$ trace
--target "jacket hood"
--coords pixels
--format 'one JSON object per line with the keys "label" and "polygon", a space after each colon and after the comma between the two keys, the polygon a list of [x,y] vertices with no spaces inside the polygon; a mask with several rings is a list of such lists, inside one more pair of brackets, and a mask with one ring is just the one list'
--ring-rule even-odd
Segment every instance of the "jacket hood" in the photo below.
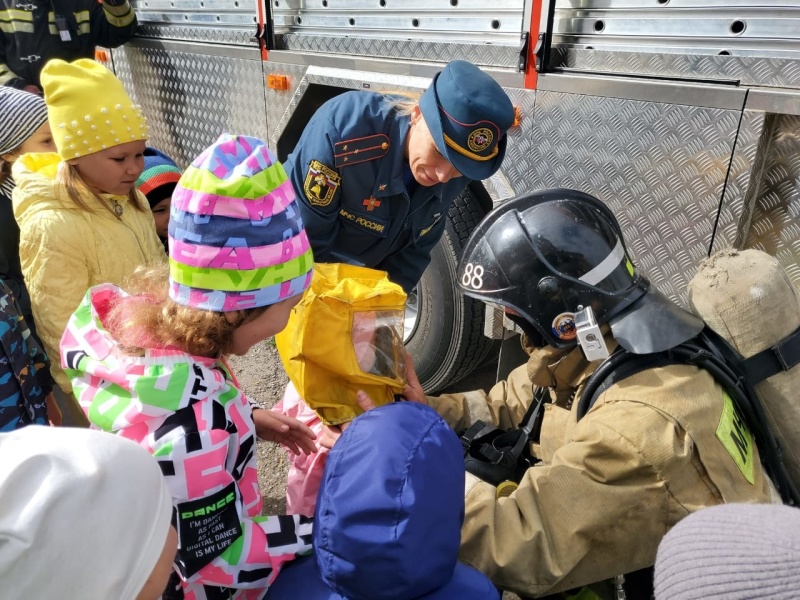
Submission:
{"label": "jacket hood", "polygon": [[302,597],[311,600],[445,600],[498,598],[498,593],[485,576],[457,561],[464,513],[464,485],[465,473],[461,445],[455,434],[430,407],[411,402],[396,402],[372,410],[356,418],[340,437],[328,456],[315,514],[314,536],[315,560],[306,560],[284,570],[266,598],[277,600]]}
{"label": "jacket hood", "polygon": [[62,204],[57,200],[55,191],[58,166],[61,161],[60,157],[54,153],[30,153],[24,155],[14,162],[12,169],[12,176],[16,186],[13,195],[13,205],[14,215],[21,228],[25,220],[32,218],[33,214],[58,207],[63,208]]}
{"label": "jacket hood", "polygon": [[[191,403],[204,400],[224,392],[229,385],[219,363],[212,359],[193,356],[176,349],[149,349],[144,356],[128,356],[119,350],[117,341],[106,328],[105,321],[111,308],[129,295],[109,283],[89,289],[80,305],[70,319],[60,344],[62,365],[72,381],[75,393],[93,424],[107,431],[115,431],[156,418],[163,418]],[[114,404],[109,409],[109,396],[115,396]]]}

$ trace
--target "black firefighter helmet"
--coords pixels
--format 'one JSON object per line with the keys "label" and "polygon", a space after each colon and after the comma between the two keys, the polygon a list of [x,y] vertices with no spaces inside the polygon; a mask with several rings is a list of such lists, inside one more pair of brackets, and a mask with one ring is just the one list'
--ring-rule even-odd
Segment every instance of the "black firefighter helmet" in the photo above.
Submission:
{"label": "black firefighter helmet", "polygon": [[703,321],[676,305],[651,286],[649,280],[637,271],[627,252],[620,227],[610,209],[595,197],[576,190],[556,189],[527,194],[505,202],[490,212],[473,232],[464,250],[458,269],[458,284],[463,294],[510,309],[510,317],[535,339],[537,333],[549,345],[559,348],[568,348],[577,345],[575,314],[579,307],[592,307],[598,325],[610,323],[614,338],[627,350],[640,354],[667,350],[697,335],[703,328]]}

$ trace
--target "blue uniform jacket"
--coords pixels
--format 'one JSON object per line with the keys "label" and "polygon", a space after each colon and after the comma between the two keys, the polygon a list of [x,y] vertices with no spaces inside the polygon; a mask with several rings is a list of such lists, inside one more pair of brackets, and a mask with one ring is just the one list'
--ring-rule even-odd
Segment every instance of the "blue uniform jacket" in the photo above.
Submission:
{"label": "blue uniform jacket", "polygon": [[463,191],[470,180],[463,177],[430,187],[419,186],[410,198],[403,181],[404,149],[410,122],[408,117],[398,115],[381,93],[352,91],[327,101],[314,115],[306,126],[297,146],[284,165],[297,193],[304,222],[317,262],[345,262],[387,271],[391,280],[400,285],[408,292],[416,285],[430,261],[430,252],[444,232],[447,211],[452,201]]}

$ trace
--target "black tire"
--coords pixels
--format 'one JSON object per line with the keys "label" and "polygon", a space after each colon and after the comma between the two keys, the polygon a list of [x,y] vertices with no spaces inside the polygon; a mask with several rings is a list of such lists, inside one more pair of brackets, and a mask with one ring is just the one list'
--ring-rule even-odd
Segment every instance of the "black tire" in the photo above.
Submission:
{"label": "black tire", "polygon": [[417,374],[426,393],[433,393],[465,377],[481,364],[494,343],[483,334],[485,306],[482,302],[463,296],[456,288],[456,271],[459,258],[470,234],[483,217],[484,212],[468,187],[453,203],[448,212],[445,232],[431,254],[431,262],[425,271],[416,289],[418,317],[414,330],[406,340],[406,348],[413,358]]}

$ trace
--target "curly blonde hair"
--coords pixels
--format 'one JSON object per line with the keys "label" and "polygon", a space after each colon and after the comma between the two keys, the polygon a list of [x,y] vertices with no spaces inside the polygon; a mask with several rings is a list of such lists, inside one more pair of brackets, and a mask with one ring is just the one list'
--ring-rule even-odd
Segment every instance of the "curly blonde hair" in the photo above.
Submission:
{"label": "curly blonde hair", "polygon": [[143,355],[146,349],[157,347],[163,348],[174,347],[193,355],[214,358],[218,358],[230,353],[233,334],[239,327],[263,314],[270,306],[226,312],[207,311],[178,304],[168,296],[169,285],[168,265],[137,269],[126,283],[125,289],[131,295],[110,308],[105,326],[118,341],[123,352],[137,356]]}

